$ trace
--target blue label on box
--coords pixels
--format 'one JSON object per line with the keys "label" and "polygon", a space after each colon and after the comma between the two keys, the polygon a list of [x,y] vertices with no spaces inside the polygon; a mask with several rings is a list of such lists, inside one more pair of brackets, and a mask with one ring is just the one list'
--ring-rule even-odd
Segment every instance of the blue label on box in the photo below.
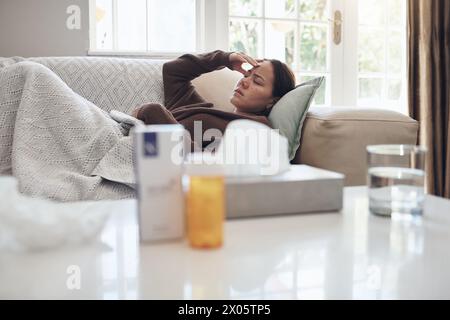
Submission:
{"label": "blue label on box", "polygon": [[158,156],[158,148],[157,137],[157,133],[153,132],[145,132],[144,135],[144,157],[154,157]]}

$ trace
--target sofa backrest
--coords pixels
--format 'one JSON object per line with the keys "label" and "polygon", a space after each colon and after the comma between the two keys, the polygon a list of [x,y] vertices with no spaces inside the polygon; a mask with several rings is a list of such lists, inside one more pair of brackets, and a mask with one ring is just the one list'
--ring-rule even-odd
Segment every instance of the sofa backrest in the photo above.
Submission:
{"label": "sofa backrest", "polygon": [[[77,93],[106,111],[117,110],[129,113],[136,107],[148,102],[164,104],[164,99],[162,75],[162,66],[165,60],[159,60],[140,58],[85,57],[35,57],[28,60],[40,63],[46,66],[58,75],[73,90]],[[203,75],[193,81],[194,85],[205,100],[213,103],[217,108],[230,111],[234,109],[229,101],[235,86],[241,75],[226,68],[207,74]]]}
{"label": "sofa backrest", "polygon": [[106,111],[117,110],[127,113],[129,113],[137,107],[145,103],[153,102],[163,104],[164,100],[163,87],[161,72],[164,60],[137,59],[100,57],[37,57],[28,60],[40,63],[46,66],[58,75],[72,90]]}

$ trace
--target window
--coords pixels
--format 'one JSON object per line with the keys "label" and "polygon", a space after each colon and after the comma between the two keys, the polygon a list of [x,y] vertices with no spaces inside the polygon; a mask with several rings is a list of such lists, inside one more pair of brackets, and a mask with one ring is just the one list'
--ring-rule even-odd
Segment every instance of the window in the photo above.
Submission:
{"label": "window", "polygon": [[[91,0],[91,52],[114,54],[147,54],[168,57],[172,57],[185,52],[202,52],[218,49],[243,51],[256,57],[278,58],[290,65],[300,82],[319,76],[325,76],[326,81],[317,94],[314,103],[319,106],[334,105],[365,106],[387,108],[406,113],[406,0],[163,0]],[[335,40],[336,12],[342,15],[340,27],[341,34],[340,41]]]}
{"label": "window", "polygon": [[103,52],[128,54],[139,53],[152,53],[164,55],[170,55],[170,53],[193,52],[197,50],[197,9],[196,0],[94,0],[90,1],[91,10],[95,15],[91,13],[91,52],[99,53]]}
{"label": "window", "polygon": [[[317,94],[314,103],[318,105],[343,105],[377,107],[387,108],[406,113],[406,0],[229,0],[229,49],[243,51],[255,56],[273,57],[282,60],[293,68],[299,83],[317,76],[326,76],[326,81]],[[342,17],[341,42],[334,42],[335,12],[339,11]]]}
{"label": "window", "polygon": [[329,86],[330,82],[329,43],[329,31],[328,22],[330,1],[325,0],[229,0],[229,49],[246,52],[254,56],[275,58],[285,62],[293,68],[299,83],[317,76],[326,76],[326,81],[317,94],[315,101],[318,105],[330,104]]}
{"label": "window", "polygon": [[406,73],[406,13],[405,0],[359,0],[358,16],[358,105],[367,106],[374,106],[384,104],[392,109],[400,110],[401,104],[406,105],[405,91]]}

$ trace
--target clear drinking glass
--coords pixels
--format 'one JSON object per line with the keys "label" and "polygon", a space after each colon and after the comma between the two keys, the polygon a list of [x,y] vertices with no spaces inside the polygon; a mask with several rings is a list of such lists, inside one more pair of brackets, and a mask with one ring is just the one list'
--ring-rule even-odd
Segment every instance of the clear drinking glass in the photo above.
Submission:
{"label": "clear drinking glass", "polygon": [[376,215],[389,216],[395,219],[408,220],[420,219],[423,211],[425,174],[425,166],[426,150],[424,147],[409,145],[373,145],[367,147],[368,171],[369,205],[370,212]]}

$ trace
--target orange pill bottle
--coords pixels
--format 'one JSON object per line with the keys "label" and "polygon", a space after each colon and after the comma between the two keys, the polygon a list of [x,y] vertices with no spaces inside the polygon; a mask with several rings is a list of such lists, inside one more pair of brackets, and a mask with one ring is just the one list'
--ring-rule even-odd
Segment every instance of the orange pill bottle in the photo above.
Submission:
{"label": "orange pill bottle", "polygon": [[213,155],[206,153],[193,153],[188,156],[184,166],[185,170],[185,179],[187,183],[185,191],[187,232],[188,240],[191,247],[196,248],[218,248],[222,246],[223,242],[223,233],[225,214],[225,181],[223,171],[223,166],[215,159]]}

